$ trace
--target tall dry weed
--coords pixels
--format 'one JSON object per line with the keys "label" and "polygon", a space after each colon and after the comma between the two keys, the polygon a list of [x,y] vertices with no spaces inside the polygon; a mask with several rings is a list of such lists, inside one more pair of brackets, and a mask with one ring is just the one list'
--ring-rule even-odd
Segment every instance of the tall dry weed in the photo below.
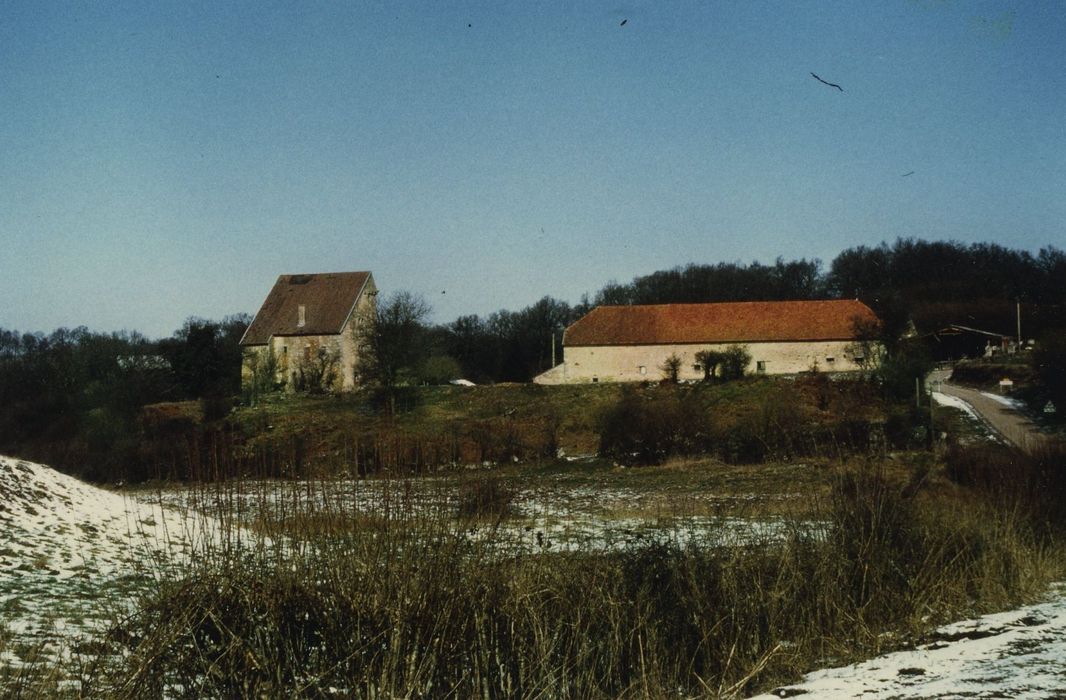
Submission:
{"label": "tall dry weed", "polygon": [[[479,527],[445,512],[430,518],[404,510],[372,527],[289,533],[304,544],[218,557],[161,587],[135,615],[117,624],[111,638],[113,656],[93,675],[92,684],[113,697],[326,697],[332,695],[370,697],[596,698],[735,695],[766,687],[830,659],[847,660],[913,638],[934,621],[1018,600],[1038,590],[1059,562],[1013,515],[979,504],[965,513],[924,491],[922,478],[892,479],[875,463],[861,463],[843,473],[817,518],[792,522],[780,537],[727,547],[709,533],[706,542],[635,541],[623,550],[564,552],[499,540],[497,528]],[[317,518],[345,518],[324,499],[308,498],[300,505]]]}

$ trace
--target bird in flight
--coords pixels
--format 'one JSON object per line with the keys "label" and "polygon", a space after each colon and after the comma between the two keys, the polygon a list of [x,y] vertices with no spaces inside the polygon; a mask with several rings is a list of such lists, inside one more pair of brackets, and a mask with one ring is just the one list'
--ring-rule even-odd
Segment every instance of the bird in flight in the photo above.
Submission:
{"label": "bird in flight", "polygon": [[811,71],[810,75],[820,82],[824,84],[835,88],[842,92],[844,92],[843,88],[836,84],[827,81],[821,78],[817,75],[812,72]]}
{"label": "bird in flight", "polygon": [[915,171],[909,171],[909,172],[902,175],[900,176],[902,177],[906,177],[914,174]]}
{"label": "bird in flight", "polygon": [[627,24],[628,20],[627,18],[622,20],[619,26],[624,26]]}

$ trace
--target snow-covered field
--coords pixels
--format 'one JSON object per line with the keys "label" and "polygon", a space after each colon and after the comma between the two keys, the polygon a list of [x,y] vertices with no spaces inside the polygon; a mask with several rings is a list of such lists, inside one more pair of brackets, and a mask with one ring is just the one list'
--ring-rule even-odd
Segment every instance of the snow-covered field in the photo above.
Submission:
{"label": "snow-covered field", "polygon": [[[507,518],[471,535],[492,538],[493,543],[509,550],[516,548],[547,549],[554,551],[596,551],[618,549],[649,540],[720,546],[746,545],[783,537],[793,525],[792,520],[767,516],[757,520],[715,514],[772,501],[783,506],[802,497],[799,493],[767,495],[726,495],[687,492],[674,494],[605,485],[587,486],[560,485],[547,478],[537,483],[516,488]],[[156,494],[152,498],[185,510],[200,510],[211,514],[240,513],[244,522],[283,519],[288,513],[303,512],[345,514],[357,519],[371,517],[455,519],[460,499],[454,479],[423,477],[416,480],[332,480],[313,482],[265,482],[247,481],[210,490],[176,488]],[[816,533],[820,526],[813,522],[804,532]]]}
{"label": "snow-covered field", "polygon": [[[41,465],[0,456],[0,670],[30,663],[36,650],[45,661],[74,659],[79,645],[100,633],[103,622],[130,606],[135,597],[169,568],[187,563],[233,528],[219,528],[219,519],[189,506],[195,502],[212,509],[204,495],[179,490],[133,497],[90,486]],[[1045,602],[998,615],[992,615],[942,628],[916,649],[883,656],[854,666],[815,672],[800,683],[761,697],[784,697],[803,694],[814,697],[926,698],[937,697],[1066,697],[1066,586],[1056,588]],[[623,489],[587,492],[576,489],[564,504],[554,494],[538,491],[521,494],[517,500],[519,522],[510,527],[518,545],[567,549],[623,546],[639,538],[671,537],[683,542],[731,544],[779,537],[783,524],[699,515],[665,520],[649,519],[640,494]],[[381,509],[386,484],[341,482],[335,491],[324,490],[317,497],[306,483],[218,494],[217,508],[236,505],[249,516],[261,508],[290,503],[295,496],[288,489],[302,489],[305,498],[326,498],[337,507],[337,492],[351,494],[342,507]],[[618,513],[628,503],[643,515],[605,518],[589,504],[595,503]],[[432,507],[433,492],[414,496],[410,491],[404,496]]]}
{"label": "snow-covered field", "polygon": [[179,565],[195,555],[198,545],[218,532],[211,520],[96,488],[42,465],[0,456],[0,640],[6,640],[0,655],[0,666],[18,666],[35,653],[46,659],[65,659],[76,645],[97,633],[102,622],[125,605],[168,566]]}
{"label": "snow-covered field", "polygon": [[[413,481],[234,482],[218,487],[118,493],[90,485],[39,464],[0,456],[0,670],[34,662],[71,659],[81,644],[100,634],[104,624],[129,608],[137,596],[161,576],[219,545],[226,536],[266,544],[243,526],[259,518],[281,518],[299,512],[330,512],[372,517],[386,514],[433,517],[445,512],[453,518],[457,508],[456,484],[430,478]],[[482,528],[475,522],[469,536],[492,538],[493,546],[557,551],[617,549],[652,540],[731,546],[781,537],[787,527],[785,520],[769,519],[760,522],[704,514],[719,505],[728,506],[742,496],[683,495],[649,502],[649,495],[625,488],[547,487],[543,485],[516,493],[513,515],[499,524]],[[690,509],[700,512],[677,517]],[[776,497],[787,501],[794,493]]]}
{"label": "snow-covered field", "polygon": [[1052,589],[1044,602],[1003,613],[985,616],[941,627],[916,649],[892,653],[850,666],[813,672],[800,682],[757,697],[761,700],[802,695],[815,698],[1066,698],[1066,583]]}

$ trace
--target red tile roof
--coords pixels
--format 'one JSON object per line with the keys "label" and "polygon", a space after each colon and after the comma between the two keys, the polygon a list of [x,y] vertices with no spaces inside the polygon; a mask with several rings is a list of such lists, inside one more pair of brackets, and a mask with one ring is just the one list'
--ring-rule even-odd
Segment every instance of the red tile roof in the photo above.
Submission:
{"label": "red tile roof", "polygon": [[820,301],[734,302],[724,303],[611,306],[598,306],[567,328],[563,340],[565,346],[623,345],[848,340],[856,338],[854,321],[878,322],[871,308],[856,300],[826,300]]}
{"label": "red tile roof", "polygon": [[[241,345],[265,345],[271,336],[312,335],[330,335],[340,333],[362,291],[371,277],[371,272],[324,273],[280,276],[242,338]],[[304,326],[299,325],[299,306],[304,306]]]}

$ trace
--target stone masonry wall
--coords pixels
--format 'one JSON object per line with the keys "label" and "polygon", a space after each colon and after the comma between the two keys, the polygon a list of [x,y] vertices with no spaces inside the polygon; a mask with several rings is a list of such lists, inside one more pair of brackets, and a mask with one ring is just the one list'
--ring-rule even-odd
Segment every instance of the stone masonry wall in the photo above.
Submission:
{"label": "stone masonry wall", "polygon": [[[695,353],[704,350],[723,350],[733,344],[682,344],[677,345],[603,346],[581,346],[564,348],[564,364],[537,379],[542,383],[561,383],[647,381],[657,381],[663,378],[662,365],[670,355],[677,354],[682,360],[680,380],[698,380],[703,378],[702,369],[696,369]],[[812,342],[765,342],[744,344],[753,359],[745,371],[750,374],[791,374],[815,369],[828,372],[861,370],[852,355],[853,341],[816,341]]]}

